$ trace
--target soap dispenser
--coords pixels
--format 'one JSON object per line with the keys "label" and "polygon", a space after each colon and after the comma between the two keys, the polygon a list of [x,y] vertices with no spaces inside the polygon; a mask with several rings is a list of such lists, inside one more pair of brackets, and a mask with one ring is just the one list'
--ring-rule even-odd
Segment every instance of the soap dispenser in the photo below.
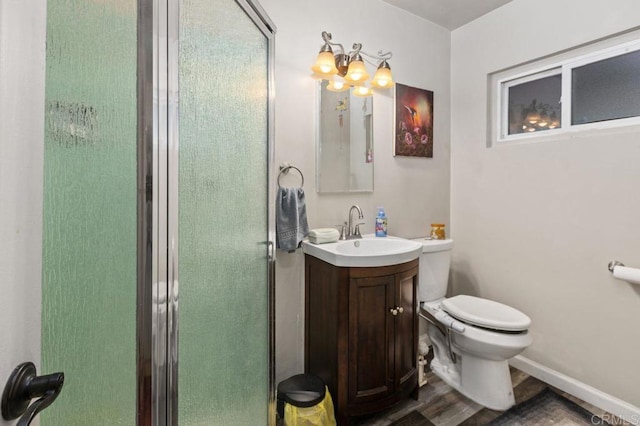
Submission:
{"label": "soap dispenser", "polygon": [[378,207],[378,213],[375,222],[375,233],[376,237],[387,237],[387,218],[383,207]]}

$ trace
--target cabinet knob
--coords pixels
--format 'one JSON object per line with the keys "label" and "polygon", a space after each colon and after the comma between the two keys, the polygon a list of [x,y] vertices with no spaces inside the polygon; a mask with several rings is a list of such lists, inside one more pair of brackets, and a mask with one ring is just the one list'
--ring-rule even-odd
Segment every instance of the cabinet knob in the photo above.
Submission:
{"label": "cabinet knob", "polygon": [[404,311],[403,307],[397,307],[397,310],[401,315]]}
{"label": "cabinet knob", "polygon": [[396,316],[398,314],[398,310],[396,308],[392,308],[389,310],[392,315]]}

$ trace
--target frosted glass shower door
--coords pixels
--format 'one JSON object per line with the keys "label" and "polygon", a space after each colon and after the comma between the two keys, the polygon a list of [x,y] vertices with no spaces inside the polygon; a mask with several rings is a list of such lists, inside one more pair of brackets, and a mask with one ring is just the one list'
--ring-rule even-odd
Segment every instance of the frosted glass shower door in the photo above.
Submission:
{"label": "frosted glass shower door", "polygon": [[268,174],[269,36],[247,9],[234,0],[185,0],[180,3],[179,72],[179,269],[179,350],[178,365],[179,425],[267,425],[269,391],[268,228]]}

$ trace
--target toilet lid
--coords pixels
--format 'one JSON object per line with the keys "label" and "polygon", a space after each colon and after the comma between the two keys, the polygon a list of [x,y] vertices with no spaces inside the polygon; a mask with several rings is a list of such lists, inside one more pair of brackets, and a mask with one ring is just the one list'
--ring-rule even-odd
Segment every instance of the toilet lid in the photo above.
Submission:
{"label": "toilet lid", "polygon": [[470,324],[497,330],[510,331],[524,331],[528,329],[531,323],[530,317],[511,307],[498,302],[476,297],[465,295],[459,295],[454,297],[445,299],[441,302],[442,307],[446,312],[460,320]]}

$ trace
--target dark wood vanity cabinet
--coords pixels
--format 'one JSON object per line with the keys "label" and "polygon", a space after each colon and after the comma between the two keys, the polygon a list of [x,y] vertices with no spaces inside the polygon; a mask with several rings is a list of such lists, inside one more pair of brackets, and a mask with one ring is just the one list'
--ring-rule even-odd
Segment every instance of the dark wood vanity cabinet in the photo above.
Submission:
{"label": "dark wood vanity cabinet", "polygon": [[325,381],[332,395],[339,425],[347,425],[350,417],[381,411],[410,395],[417,399],[417,364],[418,318],[415,306],[418,275],[418,260],[392,266],[365,268],[336,267],[307,254],[305,260],[305,371],[320,377]]}

